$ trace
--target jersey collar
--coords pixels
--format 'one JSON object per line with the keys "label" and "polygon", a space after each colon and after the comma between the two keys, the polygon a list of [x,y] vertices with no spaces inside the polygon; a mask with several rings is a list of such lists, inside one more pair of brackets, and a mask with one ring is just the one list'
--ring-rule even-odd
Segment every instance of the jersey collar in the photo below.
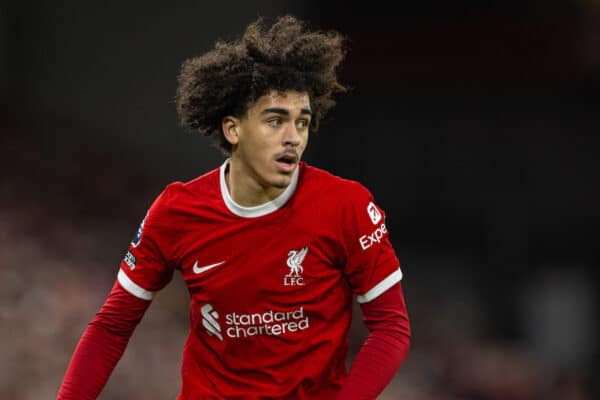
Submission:
{"label": "jersey collar", "polygon": [[225,175],[230,160],[228,157],[220,168],[220,187],[223,200],[229,210],[235,215],[248,218],[253,218],[263,216],[273,212],[282,207],[289,199],[295,191],[297,185],[300,166],[299,164],[293,173],[290,183],[283,193],[276,198],[266,203],[257,206],[249,207],[242,206],[236,203],[231,197],[226,184]]}

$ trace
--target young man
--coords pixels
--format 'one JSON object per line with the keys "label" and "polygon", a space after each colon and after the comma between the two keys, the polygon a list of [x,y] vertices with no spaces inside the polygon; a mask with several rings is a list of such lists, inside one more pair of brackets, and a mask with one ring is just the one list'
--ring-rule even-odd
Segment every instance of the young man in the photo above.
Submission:
{"label": "young man", "polygon": [[[155,294],[169,282],[175,269],[180,271],[191,295],[191,327],[183,355],[181,399],[373,399],[386,387],[409,351],[409,325],[400,282],[402,275],[397,258],[389,240],[383,211],[377,206],[368,190],[358,183],[334,176],[300,161],[311,131],[316,131],[322,118],[334,104],[333,95],[345,89],[337,80],[336,68],[343,58],[342,39],[337,32],[310,31],[296,18],[286,15],[266,30],[261,20],[250,25],[239,42],[217,44],[212,51],[184,63],[179,80],[177,107],[183,125],[214,137],[229,158],[218,168],[187,183],[174,182],[155,200],[130,245],[113,288],[102,309],[86,329],[74,353],[59,393],[58,399],[96,399]],[[344,369],[354,296],[361,305],[364,320],[370,332],[348,374]]]}

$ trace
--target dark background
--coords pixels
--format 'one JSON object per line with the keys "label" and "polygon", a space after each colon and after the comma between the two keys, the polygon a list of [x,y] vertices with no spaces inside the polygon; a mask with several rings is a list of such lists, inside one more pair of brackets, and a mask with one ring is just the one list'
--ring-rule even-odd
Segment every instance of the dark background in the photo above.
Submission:
{"label": "dark background", "polygon": [[[110,290],[125,248],[154,197],[172,180],[188,180],[219,165],[224,157],[203,137],[179,127],[173,102],[180,63],[209,49],[216,39],[234,40],[253,19],[291,13],[322,29],[337,29],[347,36],[347,60],[340,72],[343,81],[351,87],[310,142],[305,159],[315,165],[366,184],[387,214],[387,223],[405,275],[403,282],[413,329],[413,350],[382,399],[590,399],[597,395],[596,376],[600,207],[598,184],[600,137],[600,3],[593,0],[568,1],[438,2],[399,3],[395,12],[386,3],[373,1],[355,7],[343,2],[175,2],[162,4],[136,1],[108,4],[40,1],[0,4],[0,344],[0,398],[35,399],[54,397],[78,338]],[[173,398],[178,391],[180,354],[187,329],[187,293],[178,278],[154,301],[101,398]],[[357,313],[351,336],[350,363],[366,333]]]}

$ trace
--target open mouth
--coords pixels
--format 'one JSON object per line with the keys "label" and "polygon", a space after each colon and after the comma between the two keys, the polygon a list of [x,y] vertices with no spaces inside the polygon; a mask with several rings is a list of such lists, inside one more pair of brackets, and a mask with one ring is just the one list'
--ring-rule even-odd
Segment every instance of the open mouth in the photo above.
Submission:
{"label": "open mouth", "polygon": [[278,162],[283,163],[290,165],[292,165],[296,163],[297,158],[295,155],[287,154],[277,158],[277,160]]}
{"label": "open mouth", "polygon": [[289,172],[293,170],[298,161],[298,157],[295,153],[291,152],[287,152],[278,156],[275,160],[280,170],[285,172]]}

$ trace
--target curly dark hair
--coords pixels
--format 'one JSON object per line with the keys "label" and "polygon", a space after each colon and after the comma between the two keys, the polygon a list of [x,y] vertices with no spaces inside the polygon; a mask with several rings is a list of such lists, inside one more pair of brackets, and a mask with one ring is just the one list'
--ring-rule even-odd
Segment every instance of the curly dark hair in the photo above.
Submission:
{"label": "curly dark hair", "polygon": [[221,126],[222,118],[229,114],[241,118],[255,100],[273,90],[282,91],[293,90],[308,93],[313,114],[310,130],[316,133],[320,121],[335,104],[334,94],[347,91],[345,87],[337,81],[337,68],[344,57],[343,38],[337,31],[308,31],[304,23],[289,14],[277,19],[267,31],[261,18],[248,26],[241,40],[229,43],[218,40],[213,49],[203,55],[184,61],[178,79],[176,105],[180,121],[183,126],[215,138],[220,148],[228,155],[231,151],[231,144],[225,140]]}

